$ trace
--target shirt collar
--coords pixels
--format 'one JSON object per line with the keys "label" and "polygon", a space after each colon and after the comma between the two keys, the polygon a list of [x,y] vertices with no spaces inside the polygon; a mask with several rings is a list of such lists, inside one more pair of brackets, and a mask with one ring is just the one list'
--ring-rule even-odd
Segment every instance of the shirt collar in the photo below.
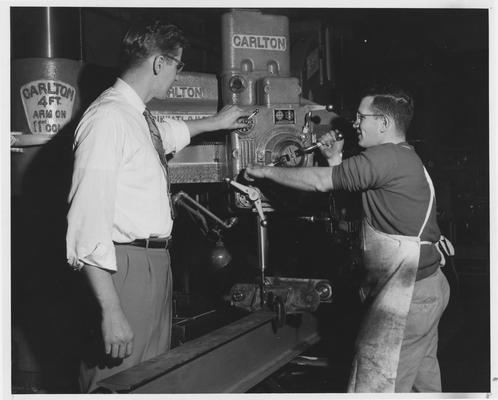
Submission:
{"label": "shirt collar", "polygon": [[113,88],[123,95],[128,102],[141,113],[143,113],[146,107],[144,103],[133,88],[123,80],[120,78],[118,78],[113,86]]}
{"label": "shirt collar", "polygon": [[404,141],[399,143],[396,145],[400,145],[399,146],[411,149],[414,149],[414,147],[406,141]]}

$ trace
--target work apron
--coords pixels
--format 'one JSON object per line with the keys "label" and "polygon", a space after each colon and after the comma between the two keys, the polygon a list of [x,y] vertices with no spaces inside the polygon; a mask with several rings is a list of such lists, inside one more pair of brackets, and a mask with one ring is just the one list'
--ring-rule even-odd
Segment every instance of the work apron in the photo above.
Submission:
{"label": "work apron", "polygon": [[348,388],[348,392],[394,392],[396,377],[404,331],[413,293],[419,262],[421,241],[420,237],[426,225],[433,205],[434,191],[432,182],[424,167],[424,172],[430,188],[431,196],[425,219],[417,236],[409,236],[389,234],[377,231],[364,218],[362,233],[363,259],[366,276],[360,288],[360,295],[367,309],[358,336]]}

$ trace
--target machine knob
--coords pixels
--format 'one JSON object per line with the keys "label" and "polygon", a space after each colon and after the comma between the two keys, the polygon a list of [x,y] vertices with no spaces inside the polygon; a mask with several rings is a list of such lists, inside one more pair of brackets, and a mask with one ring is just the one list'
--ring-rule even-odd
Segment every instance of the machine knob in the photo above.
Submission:
{"label": "machine knob", "polygon": [[332,289],[330,284],[326,282],[318,282],[315,287],[315,291],[319,294],[320,300],[322,302],[330,300],[332,296]]}

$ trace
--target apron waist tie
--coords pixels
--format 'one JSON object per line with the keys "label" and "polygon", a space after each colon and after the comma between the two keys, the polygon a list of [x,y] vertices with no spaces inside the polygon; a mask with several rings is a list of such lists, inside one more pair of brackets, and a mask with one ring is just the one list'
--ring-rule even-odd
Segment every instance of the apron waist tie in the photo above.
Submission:
{"label": "apron waist tie", "polygon": [[416,281],[419,281],[428,277],[435,273],[438,269],[439,268],[439,264],[437,263],[435,264],[430,266],[422,269],[418,269],[417,272],[416,277]]}
{"label": "apron waist tie", "polygon": [[[432,275],[432,274],[436,272],[440,265],[441,264],[437,263],[435,264],[425,268],[420,269],[420,268],[417,270],[416,281],[419,281],[428,277]],[[428,241],[421,241],[420,244],[423,245],[436,245],[435,243]]]}

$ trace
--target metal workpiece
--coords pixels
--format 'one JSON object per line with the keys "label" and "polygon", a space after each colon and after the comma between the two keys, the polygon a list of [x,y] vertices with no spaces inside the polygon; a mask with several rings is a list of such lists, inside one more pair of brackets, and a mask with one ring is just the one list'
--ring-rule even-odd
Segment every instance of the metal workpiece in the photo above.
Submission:
{"label": "metal workpiece", "polygon": [[[328,280],[324,279],[312,279],[264,276],[264,289],[258,284],[244,283],[240,283],[233,286],[230,291],[230,301],[233,306],[252,312],[261,310],[263,307],[272,308],[273,301],[278,298],[282,300],[286,315],[308,311],[312,312],[316,310],[321,303],[330,303],[333,297],[332,286]],[[264,290],[265,302],[258,301],[262,294],[260,290]]]}
{"label": "metal workpiece", "polygon": [[288,323],[275,332],[274,325],[274,313],[259,311],[246,316],[239,320],[142,363],[129,369],[98,382],[99,387],[112,393],[243,393],[262,381],[295,358],[320,339],[315,317],[308,313],[288,317]]}

